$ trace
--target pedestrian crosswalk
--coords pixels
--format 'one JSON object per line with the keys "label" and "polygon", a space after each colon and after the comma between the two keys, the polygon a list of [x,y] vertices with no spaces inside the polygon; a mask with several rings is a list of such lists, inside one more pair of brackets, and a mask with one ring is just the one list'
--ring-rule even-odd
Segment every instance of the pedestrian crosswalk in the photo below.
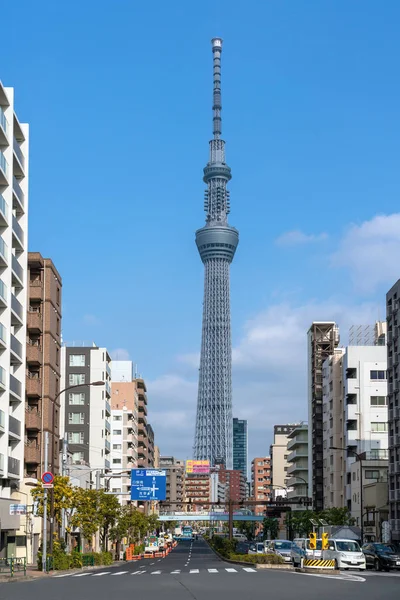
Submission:
{"label": "pedestrian crosswalk", "polygon": [[256,573],[257,569],[250,567],[242,567],[238,566],[235,568],[231,567],[227,568],[197,568],[187,569],[189,568],[170,570],[160,570],[162,569],[153,570],[155,567],[148,566],[151,568],[140,568],[135,571],[129,571],[127,570],[114,572],[110,571],[90,572],[91,571],[60,574],[54,575],[53,578],[61,578],[70,577],[74,578],[81,577],[99,577],[111,575],[112,576],[125,576],[130,575],[135,576],[150,575],[154,576],[163,575],[170,575],[174,576],[187,574],[190,575],[199,575],[203,573],[216,574],[220,574],[224,573],[231,574],[237,574],[241,572],[250,573]]}

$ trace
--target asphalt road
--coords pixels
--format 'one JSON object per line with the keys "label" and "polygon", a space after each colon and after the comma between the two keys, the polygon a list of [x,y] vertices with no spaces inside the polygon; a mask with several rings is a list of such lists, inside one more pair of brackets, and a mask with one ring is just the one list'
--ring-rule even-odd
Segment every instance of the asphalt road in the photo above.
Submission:
{"label": "asphalt road", "polygon": [[256,570],[251,567],[244,567],[223,562],[211,551],[203,540],[192,542],[182,542],[167,558],[158,560],[145,560],[97,570],[54,575],[25,582],[4,583],[0,587],[0,600],[86,600],[91,597],[97,600],[121,600],[125,598],[143,600],[249,600],[271,597],[275,600],[322,600],[354,600],[359,598],[363,600],[400,600],[400,573],[349,572],[338,576],[317,576],[274,570]]}

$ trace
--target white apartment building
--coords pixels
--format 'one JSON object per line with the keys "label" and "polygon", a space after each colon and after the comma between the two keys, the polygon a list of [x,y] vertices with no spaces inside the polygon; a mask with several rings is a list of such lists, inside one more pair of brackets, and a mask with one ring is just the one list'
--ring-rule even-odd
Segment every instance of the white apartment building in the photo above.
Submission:
{"label": "white apartment building", "polygon": [[288,481],[289,483],[288,470],[289,466],[288,459],[289,453],[287,446],[290,433],[300,424],[295,424],[274,425],[274,439],[273,443],[270,447],[271,469],[272,487],[272,494],[273,498],[277,498],[279,496],[286,496],[288,492]]}
{"label": "white apartment building", "polygon": [[[76,465],[88,465],[93,472],[103,472],[111,468],[110,456],[111,452],[111,359],[106,348],[84,345],[73,344],[63,346],[61,354],[61,389],[70,388],[61,397],[61,405],[60,426],[61,436],[67,440],[68,451],[72,453],[72,463]],[[94,382],[104,382],[104,385],[89,385]]]}
{"label": "white apartment building", "polygon": [[0,546],[0,557],[16,555],[16,544],[22,541],[15,538],[20,518],[9,515],[9,501],[27,504],[27,498],[19,487],[23,477],[24,452],[25,408],[25,375],[27,308],[27,262],[28,208],[29,126],[20,123],[14,109],[14,88],[4,88],[0,81],[0,521],[1,525]]}
{"label": "white apartment building", "polygon": [[[387,397],[387,358],[385,346],[351,346],[346,348],[343,361],[344,377],[344,447],[361,454],[366,453],[368,457],[378,459],[387,459],[388,453],[388,420]],[[345,459],[346,485],[346,504],[352,511],[351,470],[351,466],[357,458],[349,451]]]}
{"label": "white apartment building", "polygon": [[111,388],[112,394],[111,405],[112,411],[111,428],[111,459],[112,477],[110,481],[109,489],[118,495],[121,505],[131,504],[130,497],[131,479],[130,470],[138,467],[138,432],[139,398],[136,383],[133,379],[133,361],[112,361],[112,377]]}
{"label": "white apartment building", "polygon": [[[308,499],[308,424],[302,423],[294,428],[288,436],[287,449],[288,454],[287,459],[288,464],[287,475],[290,478],[287,480],[288,490],[287,498],[292,500],[301,501]],[[304,505],[298,504],[292,506],[292,510],[304,510]]]}

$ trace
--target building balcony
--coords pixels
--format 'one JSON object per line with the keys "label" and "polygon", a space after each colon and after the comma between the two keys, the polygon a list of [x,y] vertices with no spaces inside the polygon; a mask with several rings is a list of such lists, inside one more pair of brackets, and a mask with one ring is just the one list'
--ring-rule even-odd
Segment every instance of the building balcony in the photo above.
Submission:
{"label": "building balcony", "polygon": [[0,105],[0,145],[4,146],[9,144],[8,138],[9,132],[9,124],[4,111],[2,107]]}
{"label": "building balcony", "polygon": [[38,441],[35,439],[30,439],[28,438],[25,442],[25,446],[24,455],[25,463],[36,464],[40,464],[41,460],[41,450]]}
{"label": "building balcony", "polygon": [[27,364],[41,365],[43,361],[42,348],[39,344],[33,344],[28,342],[27,345],[26,354],[26,358]]}
{"label": "building balcony", "polygon": [[108,469],[110,469],[110,461],[107,459],[105,459],[104,464],[105,464],[105,468]]}
{"label": "building balcony", "polygon": [[105,451],[106,453],[110,453],[111,449],[111,447],[110,443],[106,438],[105,440]]}
{"label": "building balcony", "polygon": [[24,194],[16,177],[14,175],[13,180],[13,208],[16,210],[17,214],[23,214],[24,212]]}
{"label": "building balcony", "polygon": [[5,349],[7,346],[7,335],[6,328],[3,326],[5,325],[0,324],[0,350],[3,349]]}
{"label": "building balcony", "polygon": [[346,420],[350,420],[357,421],[359,416],[359,410],[357,404],[350,404],[346,406],[345,411]]}
{"label": "building balcony", "polygon": [[306,448],[300,448],[297,450],[295,450],[288,455],[287,460],[289,463],[297,460],[300,458],[308,458],[308,449]]}
{"label": "building balcony", "polygon": [[3,392],[6,388],[7,383],[6,382],[6,372],[4,368],[0,366],[0,390],[3,390]]}
{"label": "building balcony", "polygon": [[0,409],[0,434],[4,432],[5,432],[5,413],[4,411]]}
{"label": "building balcony", "polygon": [[0,307],[6,307],[7,305],[7,287],[5,283],[0,279]]}
{"label": "building balcony", "polygon": [[0,226],[8,226],[8,205],[3,196],[3,195],[0,194]]}
{"label": "building balcony", "polygon": [[22,288],[24,285],[24,281],[23,270],[20,264],[15,255],[12,255],[12,283],[15,288]]}
{"label": "building balcony", "polygon": [[12,395],[19,401],[23,400],[22,399],[22,385],[21,383],[14,375],[10,374],[9,385],[10,391],[10,395]]}
{"label": "building balcony", "polygon": [[111,426],[109,422],[110,421],[105,420],[105,428],[108,433],[111,433]]}
{"label": "building balcony", "polygon": [[107,397],[111,398],[111,387],[107,380],[105,383],[106,395]]}
{"label": "building balcony", "polygon": [[105,403],[105,413],[107,416],[111,416],[111,407],[109,402],[107,400]]}
{"label": "building balcony", "polygon": [[42,316],[41,312],[35,310],[29,309],[28,313],[27,322],[27,326],[29,331],[41,333],[43,330],[43,323]]}
{"label": "building balcony", "polygon": [[28,376],[26,380],[26,393],[28,397],[41,397],[42,393],[42,386],[41,379],[37,376],[32,374],[28,374]]}
{"label": "building balcony", "polygon": [[4,465],[5,461],[4,459],[4,455],[0,453],[0,476],[3,476],[4,474]]}
{"label": "building balcony", "polygon": [[8,247],[6,243],[4,242],[3,238],[0,237],[0,267],[4,267],[8,266]]}
{"label": "building balcony", "polygon": [[8,181],[9,167],[8,163],[2,151],[0,149],[0,185],[8,185]]}
{"label": "building balcony", "polygon": [[9,436],[14,438],[18,440],[21,438],[21,422],[17,419],[10,415],[9,418]]}
{"label": "building balcony", "polygon": [[19,327],[24,324],[24,310],[22,305],[13,293],[11,295],[11,323]]}
{"label": "building balcony", "polygon": [[106,371],[110,378],[111,380],[112,374],[110,365],[107,361],[106,366]]}
{"label": "building balcony", "polygon": [[37,408],[32,406],[27,406],[25,414],[25,428],[31,430],[41,430],[42,423],[41,412]]}
{"label": "building balcony", "polygon": [[13,243],[13,247],[17,248],[21,253],[24,249],[24,234],[23,230],[21,226],[17,220],[13,215],[12,220],[12,225]]}
{"label": "building balcony", "polygon": [[22,177],[25,175],[25,159],[21,149],[18,141],[14,136],[13,142],[14,162],[13,160],[14,166],[14,172],[18,175]]}
{"label": "building balcony", "polygon": [[9,456],[8,459],[8,473],[9,477],[16,478],[18,479],[20,475],[20,460],[17,459],[13,457]]}
{"label": "building balcony", "polygon": [[10,360],[11,364],[15,365],[18,364],[22,364],[23,360],[23,349],[22,345],[13,334],[11,334],[10,339]]}
{"label": "building balcony", "polygon": [[34,279],[29,281],[29,298],[32,300],[42,300],[43,298],[43,281],[39,279]]}

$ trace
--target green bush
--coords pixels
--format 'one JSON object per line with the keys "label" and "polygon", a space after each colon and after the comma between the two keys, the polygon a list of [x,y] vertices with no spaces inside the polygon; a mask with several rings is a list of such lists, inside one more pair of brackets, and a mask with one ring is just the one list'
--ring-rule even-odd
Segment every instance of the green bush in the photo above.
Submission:
{"label": "green bush", "polygon": [[229,557],[233,560],[236,560],[253,564],[284,564],[285,562],[282,556],[275,554],[233,554]]}
{"label": "green bush", "polygon": [[235,553],[237,544],[237,540],[230,540],[227,538],[219,536],[213,536],[210,542],[213,548],[221,555],[226,558],[230,558],[230,555]]}

